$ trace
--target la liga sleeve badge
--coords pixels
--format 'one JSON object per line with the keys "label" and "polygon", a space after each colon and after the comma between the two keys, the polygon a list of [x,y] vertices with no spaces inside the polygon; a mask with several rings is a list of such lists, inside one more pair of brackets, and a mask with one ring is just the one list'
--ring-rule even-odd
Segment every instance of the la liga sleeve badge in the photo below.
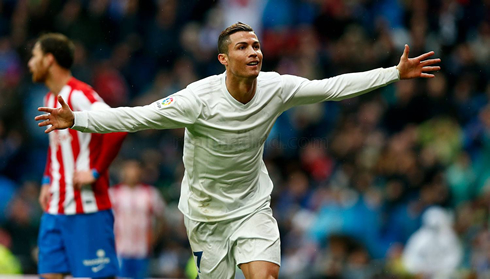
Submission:
{"label": "la liga sleeve badge", "polygon": [[160,109],[170,105],[173,104],[174,100],[174,98],[172,97],[168,97],[163,99],[160,101],[155,102],[157,103],[158,108],[160,108]]}

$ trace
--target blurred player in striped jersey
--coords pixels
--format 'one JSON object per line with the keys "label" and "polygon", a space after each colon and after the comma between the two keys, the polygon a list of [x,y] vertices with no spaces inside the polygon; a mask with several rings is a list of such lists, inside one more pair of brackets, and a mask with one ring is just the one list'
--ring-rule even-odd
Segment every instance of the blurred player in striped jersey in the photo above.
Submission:
{"label": "blurred player in striped jersey", "polygon": [[433,66],[441,59],[427,59],[435,53],[429,52],[414,58],[408,58],[409,48],[407,44],[397,66],[311,81],[301,77],[261,71],[263,56],[258,38],[251,27],[242,23],[237,23],[223,30],[218,39],[218,61],[227,68],[224,73],[203,79],[168,97],[143,107],[109,109],[104,111],[74,112],[59,98],[62,108],[38,108],[47,113],[34,118],[42,121],[38,126],[48,126],[46,133],[59,129],[70,128],[85,132],[135,131],[146,129],[167,129],[185,127],[184,152],[183,158],[185,169],[178,208],[183,212],[188,236],[200,278],[234,278],[237,264],[247,278],[275,278],[279,277],[280,255],[280,242],[278,225],[272,214],[270,203],[273,184],[263,160],[264,145],[275,120],[285,111],[295,106],[328,101],[337,101],[357,96],[402,79],[422,77],[430,78],[435,76],[429,72],[440,70],[440,66]]}
{"label": "blurred player in striped jersey", "polygon": [[125,162],[121,170],[121,183],[110,188],[110,192],[111,200],[115,217],[115,226],[116,248],[121,267],[120,276],[127,278],[132,278],[139,279],[146,278],[148,274],[149,258],[153,246],[163,232],[164,222],[163,216],[165,204],[156,188],[152,186],[141,183],[142,170],[138,162],[130,160]]}
{"label": "blurred player in striped jersey", "polygon": [[[115,252],[113,226],[114,220],[108,190],[109,182],[108,167],[119,151],[126,133],[96,134],[85,134],[70,129],[50,134],[46,166],[39,200],[45,212],[42,217],[38,240],[39,252],[38,272],[44,278],[62,278],[64,274],[71,274],[75,277],[90,277],[94,278],[115,277],[119,271]],[[100,110],[110,108],[90,86],[72,77],[70,70],[74,57],[74,44],[62,34],[49,33],[40,37],[34,46],[28,65],[34,82],[44,83],[51,91],[44,97],[44,106],[54,108],[60,107],[56,97],[62,96],[73,111],[92,110]]]}

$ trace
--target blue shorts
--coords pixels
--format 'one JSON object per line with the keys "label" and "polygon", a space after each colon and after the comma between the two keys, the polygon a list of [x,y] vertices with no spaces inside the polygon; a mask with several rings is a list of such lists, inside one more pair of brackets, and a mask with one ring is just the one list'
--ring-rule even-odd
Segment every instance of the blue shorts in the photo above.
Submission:
{"label": "blue shorts", "polygon": [[117,276],[118,272],[118,262],[115,250],[114,227],[114,217],[111,209],[89,214],[65,215],[53,215],[44,213],[41,219],[40,231],[38,239],[39,253],[38,274],[45,274],[52,273],[61,274],[70,274],[74,277],[89,277],[93,278]]}
{"label": "blue shorts", "polygon": [[120,256],[119,259],[121,268],[119,276],[125,278],[139,279],[143,279],[148,277],[149,262],[149,258],[126,258]]}

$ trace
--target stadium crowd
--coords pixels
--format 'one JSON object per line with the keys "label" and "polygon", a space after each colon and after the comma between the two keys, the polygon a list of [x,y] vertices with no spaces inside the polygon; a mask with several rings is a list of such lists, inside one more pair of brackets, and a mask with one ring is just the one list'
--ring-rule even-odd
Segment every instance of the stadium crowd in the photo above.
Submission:
{"label": "stadium crowd", "polygon": [[[75,77],[90,84],[110,106],[143,105],[176,92],[197,79],[225,71],[217,60],[216,39],[223,28],[237,21],[249,23],[260,37],[264,59],[263,70],[319,79],[344,73],[396,65],[405,43],[409,44],[411,57],[433,49],[442,60],[441,69],[434,79],[402,81],[354,99],[300,107],[286,112],[278,119],[266,143],[265,161],[274,183],[272,205],[282,236],[282,256],[281,278],[389,278],[430,271],[407,269],[406,243],[422,226],[424,213],[431,207],[446,208],[449,231],[458,235],[437,253],[417,255],[421,257],[457,258],[453,274],[459,278],[490,275],[490,93],[490,1],[486,0],[204,0],[37,0],[0,0],[0,256],[0,272],[35,274],[37,232],[42,212],[37,200],[49,140],[33,119],[47,89],[33,83],[26,66],[35,39],[43,32],[61,32],[76,42],[75,63],[72,72]],[[182,157],[183,130],[154,130],[129,134],[118,157],[111,167],[113,185],[118,183],[117,171],[128,159],[142,162],[144,183],[156,186],[167,204],[165,213],[167,222],[180,225],[167,226],[163,236],[153,249],[150,273],[156,277],[191,277],[194,265],[182,220],[177,204],[183,172]],[[448,247],[461,247],[454,256]]]}

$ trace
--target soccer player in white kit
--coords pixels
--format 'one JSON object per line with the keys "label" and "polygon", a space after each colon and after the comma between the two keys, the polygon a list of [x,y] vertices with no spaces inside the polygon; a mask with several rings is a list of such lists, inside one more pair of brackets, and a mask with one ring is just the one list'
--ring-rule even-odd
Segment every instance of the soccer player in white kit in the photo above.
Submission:
{"label": "soccer player in white kit", "polygon": [[408,58],[409,49],[407,45],[398,65],[390,68],[381,68],[365,72],[348,74],[326,79],[312,81],[296,76],[261,71],[263,57],[258,39],[250,26],[239,22],[225,29],[218,38],[219,61],[227,68],[225,72],[193,83],[175,94],[146,106],[129,108],[116,108],[98,112],[73,112],[65,105],[57,109],[39,108],[44,114],[36,117],[40,126],[47,126],[46,133],[58,129],[71,128],[82,132],[99,133],[122,131],[134,132],[145,129],[167,129],[185,127],[184,153],[183,160],[185,168],[179,204],[179,208],[184,215],[189,240],[194,255],[200,278],[234,278],[236,264],[240,267],[246,278],[278,278],[280,262],[280,243],[278,226],[270,208],[270,197],[273,185],[263,161],[264,143],[277,117],[286,110],[295,106],[331,100],[336,101],[354,97],[399,80],[418,77],[430,78],[435,75],[427,73],[439,70],[440,66],[433,66],[441,59],[427,59],[435,53],[429,52],[412,59]]}

